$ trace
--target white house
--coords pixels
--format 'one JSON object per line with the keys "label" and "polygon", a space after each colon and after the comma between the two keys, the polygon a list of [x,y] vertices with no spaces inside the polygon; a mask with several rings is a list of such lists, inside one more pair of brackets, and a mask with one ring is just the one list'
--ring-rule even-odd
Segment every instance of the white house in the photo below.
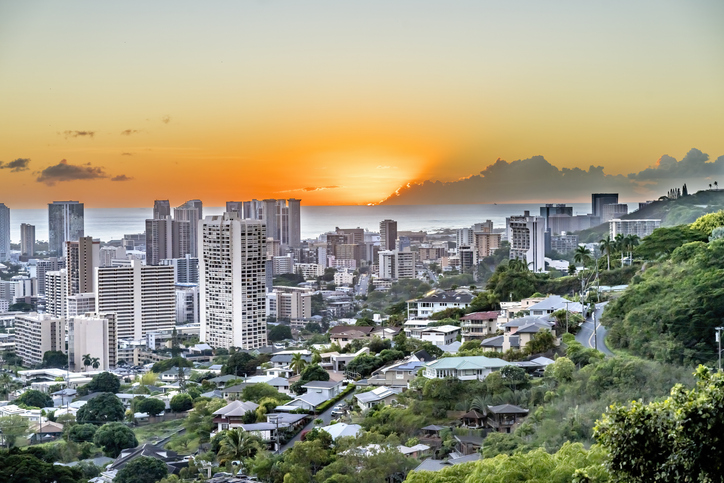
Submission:
{"label": "white house", "polygon": [[331,435],[333,440],[336,441],[338,438],[351,436],[356,438],[362,430],[361,425],[355,424],[338,423],[336,424],[319,428],[325,431]]}
{"label": "white house", "polygon": [[327,400],[332,399],[338,395],[342,390],[342,381],[335,381],[330,380],[326,381],[313,381],[301,386],[307,390],[306,394],[320,394]]}
{"label": "white house", "polygon": [[494,371],[498,370],[507,365],[512,365],[508,362],[497,358],[490,358],[482,356],[469,356],[465,357],[450,357],[444,358],[431,362],[426,368],[422,375],[428,378],[456,378],[460,380],[473,380],[477,379],[481,380]]}
{"label": "white house", "polygon": [[234,401],[216,411],[213,415],[214,417],[213,422],[216,426],[216,432],[241,427],[243,423],[243,418],[246,413],[250,411],[256,411],[258,405],[252,402]]}
{"label": "white house", "polygon": [[559,310],[568,308],[568,311],[578,313],[582,312],[580,303],[570,301],[562,297],[555,295],[553,295],[540,302],[530,306],[528,309],[531,316],[538,316],[549,315]]}
{"label": "white house", "polygon": [[276,411],[287,412],[300,408],[310,411],[314,411],[320,405],[328,400],[330,400],[320,393],[314,393],[310,394],[306,393],[295,398],[294,400],[276,408]]}
{"label": "white house", "polygon": [[438,312],[444,311],[449,308],[458,308],[463,309],[468,307],[475,296],[467,290],[459,290],[457,291],[437,292],[419,299],[407,301],[408,311],[408,319],[413,318],[427,318]]}
{"label": "white house", "polygon": [[396,400],[397,396],[401,391],[401,389],[384,386],[380,386],[374,390],[357,394],[354,396],[357,400],[358,406],[362,409],[368,409],[379,404],[393,404]]}
{"label": "white house", "polygon": [[422,331],[426,329],[429,324],[436,322],[435,320],[425,319],[408,319],[403,325],[403,329],[405,334],[407,338],[422,339]]}
{"label": "white house", "polygon": [[461,331],[460,327],[449,325],[442,325],[444,326],[428,327],[421,331],[421,340],[430,342],[437,346],[449,345],[456,341],[458,335],[460,335]]}

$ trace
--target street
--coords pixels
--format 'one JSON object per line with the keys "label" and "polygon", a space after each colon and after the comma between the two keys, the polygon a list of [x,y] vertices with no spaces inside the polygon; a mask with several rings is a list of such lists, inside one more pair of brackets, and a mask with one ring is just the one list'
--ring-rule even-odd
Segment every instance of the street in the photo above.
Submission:
{"label": "street", "polygon": [[596,348],[596,344],[594,341],[594,318],[595,318],[596,323],[597,343],[597,349],[607,356],[613,356],[614,354],[606,347],[605,342],[606,329],[600,323],[602,313],[607,302],[604,302],[596,305],[595,313],[593,318],[590,317],[583,323],[579,332],[575,337],[577,341],[587,348]]}

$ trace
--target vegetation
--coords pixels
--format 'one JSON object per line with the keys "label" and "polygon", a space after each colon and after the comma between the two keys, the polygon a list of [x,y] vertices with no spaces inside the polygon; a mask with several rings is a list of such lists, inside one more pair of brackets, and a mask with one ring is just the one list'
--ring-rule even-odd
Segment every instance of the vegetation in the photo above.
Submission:
{"label": "vegetation", "polygon": [[170,409],[175,412],[181,412],[186,411],[192,409],[193,405],[193,401],[190,395],[186,394],[177,394],[171,398],[170,405]]}
{"label": "vegetation", "polygon": [[135,435],[132,430],[122,423],[115,422],[102,425],[95,433],[93,440],[96,445],[102,448],[105,455],[110,457],[115,458],[120,454],[123,449],[138,447],[138,442]]}
{"label": "vegetation", "polygon": [[155,458],[141,456],[127,463],[118,473],[114,479],[114,483],[155,483],[165,477],[168,473],[168,469],[165,463]]}
{"label": "vegetation", "polygon": [[146,413],[150,416],[156,416],[165,411],[165,403],[161,400],[156,398],[151,397],[145,398],[138,404],[137,408],[141,413]]}
{"label": "vegetation", "polygon": [[271,328],[268,335],[268,340],[273,342],[292,338],[291,328],[286,325],[279,324]]}
{"label": "vegetation", "polygon": [[0,417],[0,430],[4,442],[7,447],[11,448],[15,445],[18,438],[26,435],[29,429],[29,421],[28,419],[18,415],[9,415],[11,416]]}
{"label": "vegetation", "polygon": [[117,376],[109,372],[102,372],[102,373],[95,375],[89,383],[79,388],[78,392],[81,396],[96,392],[103,392],[118,393],[120,390],[120,381]]}
{"label": "vegetation", "polygon": [[52,483],[73,483],[80,482],[83,475],[80,469],[56,465],[46,462],[31,454],[17,450],[19,449],[12,449],[9,451],[0,451],[0,481],[7,482]]}
{"label": "vegetation", "polygon": [[45,368],[63,368],[67,366],[68,362],[68,356],[60,351],[48,351],[43,354],[43,361],[42,366]]}
{"label": "vegetation", "polygon": [[290,386],[290,389],[297,394],[300,394],[304,392],[302,386],[312,381],[329,381],[329,373],[322,368],[317,364],[310,364],[301,372],[300,380]]}
{"label": "vegetation", "polygon": [[100,425],[111,422],[122,421],[125,413],[124,407],[121,401],[112,393],[102,393],[89,401],[78,410],[76,414],[76,420],[80,423],[90,423]]}
{"label": "vegetation", "polygon": [[22,405],[29,407],[44,408],[49,407],[53,407],[53,399],[47,394],[38,390],[28,389],[19,397],[15,400],[15,404]]}

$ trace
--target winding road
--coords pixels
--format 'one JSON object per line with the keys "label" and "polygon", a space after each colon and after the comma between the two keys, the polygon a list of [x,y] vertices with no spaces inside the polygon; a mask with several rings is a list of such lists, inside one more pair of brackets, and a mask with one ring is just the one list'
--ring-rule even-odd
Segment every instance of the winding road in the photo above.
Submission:
{"label": "winding road", "polygon": [[[615,356],[607,347],[605,343],[606,329],[600,324],[601,316],[607,303],[607,301],[596,305],[595,313],[582,324],[581,329],[575,337],[577,341],[581,343],[584,347],[591,348],[596,348],[608,357]],[[596,326],[594,332],[594,323]]]}

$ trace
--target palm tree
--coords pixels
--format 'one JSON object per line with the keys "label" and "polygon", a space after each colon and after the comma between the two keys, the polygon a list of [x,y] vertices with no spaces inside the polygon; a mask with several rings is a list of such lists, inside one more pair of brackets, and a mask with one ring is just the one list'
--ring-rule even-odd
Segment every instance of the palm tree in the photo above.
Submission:
{"label": "palm tree", "polygon": [[712,189],[712,185],[710,182],[709,187],[710,191]]}
{"label": "palm tree", "polygon": [[307,364],[307,361],[303,357],[301,353],[295,353],[292,358],[290,365],[290,369],[295,370],[296,374],[300,374],[303,371]]}
{"label": "palm tree", "polygon": [[478,395],[471,400],[469,404],[469,410],[476,410],[486,415],[488,411],[488,406],[492,405],[492,397],[489,395]]}
{"label": "palm tree", "polygon": [[82,356],[82,361],[84,366],[84,370],[87,371],[87,367],[92,365],[93,364],[93,360],[90,354],[86,354]]}
{"label": "palm tree", "polygon": [[716,188],[718,191],[718,183],[716,180],[714,183],[715,190]]}
{"label": "palm tree", "polygon": [[239,461],[243,462],[244,459],[253,458],[262,447],[260,438],[247,432],[240,428],[224,431],[223,437],[220,443],[220,449],[217,455],[220,464],[226,464],[235,461]]}
{"label": "palm tree", "polygon": [[575,250],[574,261],[577,263],[581,263],[585,269],[586,264],[592,259],[590,250],[584,246],[580,246]]}
{"label": "palm tree", "polygon": [[0,393],[4,395],[7,400],[10,390],[10,388],[14,381],[10,375],[6,373],[0,374]]}
{"label": "palm tree", "polygon": [[625,249],[625,239],[624,235],[620,233],[616,235],[615,240],[615,249],[621,253],[621,266],[623,266],[623,253]]}
{"label": "palm tree", "polygon": [[640,239],[638,235],[632,234],[625,236],[625,243],[629,252],[629,259],[632,260],[632,252],[635,247],[640,244]]}
{"label": "palm tree", "polygon": [[607,270],[611,271],[610,270],[610,255],[614,248],[615,243],[608,234],[605,239],[601,239],[599,242],[601,250],[605,252],[607,256]]}
{"label": "palm tree", "polygon": [[96,357],[97,358],[92,358],[91,363],[91,364],[94,369],[98,369],[100,365],[100,359]]}

